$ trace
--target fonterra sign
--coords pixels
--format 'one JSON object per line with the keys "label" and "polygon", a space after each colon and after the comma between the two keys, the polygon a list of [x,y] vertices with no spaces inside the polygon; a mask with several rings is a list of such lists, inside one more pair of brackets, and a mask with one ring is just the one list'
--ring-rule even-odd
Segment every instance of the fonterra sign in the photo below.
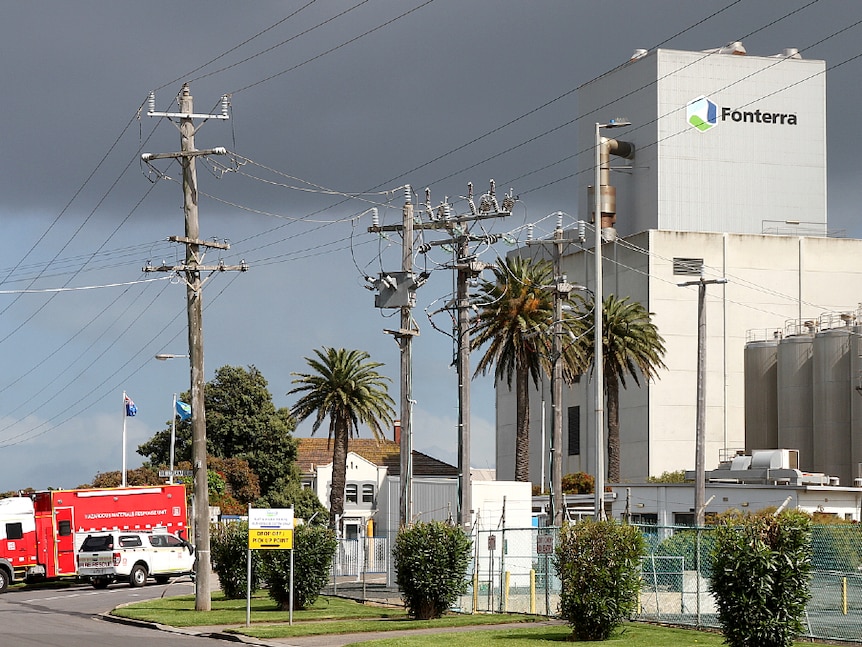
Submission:
{"label": "fonterra sign", "polygon": [[793,113],[784,113],[762,110],[763,109],[742,110],[725,107],[718,108],[716,104],[704,95],[690,101],[686,105],[686,121],[699,132],[705,132],[718,125],[719,121],[723,122],[780,125],[797,126],[797,115]]}

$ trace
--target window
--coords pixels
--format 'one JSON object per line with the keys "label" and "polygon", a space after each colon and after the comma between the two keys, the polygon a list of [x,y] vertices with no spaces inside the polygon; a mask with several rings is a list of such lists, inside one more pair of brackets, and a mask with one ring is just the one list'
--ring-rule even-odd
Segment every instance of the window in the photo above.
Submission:
{"label": "window", "polygon": [[140,537],[135,535],[121,535],[119,538],[119,547],[123,548],[127,548],[140,547],[143,545],[142,541]]}
{"label": "window", "polygon": [[23,538],[23,530],[22,523],[18,522],[12,523],[6,523],[6,538],[9,540],[19,540]]}
{"label": "window", "polygon": [[354,503],[354,504],[358,502],[358,492],[356,484],[347,484],[345,491],[345,499],[347,503]]}
{"label": "window", "polygon": [[374,499],[374,485],[370,484],[364,484],[362,488],[362,503],[373,503]]}
{"label": "window", "polygon": [[694,513],[680,513],[676,512],[678,513],[674,513],[674,526],[686,526],[691,527],[695,526],[695,517]]}
{"label": "window", "polygon": [[58,526],[58,535],[62,537],[72,535],[72,529],[70,520],[60,520]]}
{"label": "window", "polygon": [[568,456],[580,455],[580,406],[572,406],[567,409],[568,437]]}

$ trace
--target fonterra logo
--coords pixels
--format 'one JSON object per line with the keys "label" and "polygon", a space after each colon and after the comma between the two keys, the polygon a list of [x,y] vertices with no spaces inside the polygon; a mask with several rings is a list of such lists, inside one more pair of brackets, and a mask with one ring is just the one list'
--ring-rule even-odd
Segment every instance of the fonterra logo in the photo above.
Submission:
{"label": "fonterra logo", "polygon": [[704,96],[701,96],[687,103],[686,108],[686,114],[687,122],[699,131],[704,132],[712,128],[717,125],[717,105]]}
{"label": "fonterra logo", "polygon": [[[781,125],[793,126],[798,124],[796,113],[784,113],[768,111],[759,109],[751,110],[740,110],[727,107],[722,107],[720,111],[720,120],[724,122],[729,120],[734,123],[747,123]],[[686,103],[686,121],[700,132],[705,132],[718,125],[719,115],[718,106],[705,96],[701,96]]]}

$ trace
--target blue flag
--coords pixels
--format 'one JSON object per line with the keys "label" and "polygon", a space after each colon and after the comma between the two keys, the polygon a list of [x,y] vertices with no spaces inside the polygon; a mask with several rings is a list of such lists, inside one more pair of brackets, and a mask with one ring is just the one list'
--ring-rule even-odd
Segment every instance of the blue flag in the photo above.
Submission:
{"label": "blue flag", "polygon": [[135,404],[132,399],[125,395],[124,399],[126,414],[126,416],[130,417],[135,416],[137,412],[137,408]]}
{"label": "blue flag", "polygon": [[183,421],[190,419],[192,414],[191,408],[190,404],[177,400],[176,403],[176,412]]}

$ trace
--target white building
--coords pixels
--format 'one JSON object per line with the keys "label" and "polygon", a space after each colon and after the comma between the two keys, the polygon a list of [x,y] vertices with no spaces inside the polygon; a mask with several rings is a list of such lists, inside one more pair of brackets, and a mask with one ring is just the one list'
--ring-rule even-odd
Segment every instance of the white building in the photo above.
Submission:
{"label": "white building", "polygon": [[[744,348],[754,329],[792,336],[804,331],[804,321],[834,320],[841,313],[854,313],[860,300],[862,241],[828,237],[826,210],[825,63],[784,55],[776,57],[659,50],[632,61],[579,89],[582,109],[579,165],[581,218],[589,220],[587,186],[594,180],[595,125],[623,115],[634,125],[602,134],[635,144],[632,160],[611,159],[611,184],[616,186],[616,237],[606,231],[603,253],[603,293],[640,301],[652,313],[667,350],[659,380],[639,388],[629,381],[620,401],[622,481],[635,481],[667,471],[694,468],[695,452],[697,328],[697,288],[677,285],[704,275],[705,279],[726,278],[727,284],[707,287],[706,464],[711,466],[745,446]],[[585,378],[564,393],[563,472],[594,472],[594,391]],[[531,480],[538,483],[548,456],[551,425],[550,392],[547,380],[531,398]],[[504,384],[497,387],[497,472],[503,480],[513,476],[515,397]],[[570,283],[594,286],[593,236],[587,235],[586,250],[573,232],[561,266]],[[539,245],[519,250],[522,255],[541,254]]]}

